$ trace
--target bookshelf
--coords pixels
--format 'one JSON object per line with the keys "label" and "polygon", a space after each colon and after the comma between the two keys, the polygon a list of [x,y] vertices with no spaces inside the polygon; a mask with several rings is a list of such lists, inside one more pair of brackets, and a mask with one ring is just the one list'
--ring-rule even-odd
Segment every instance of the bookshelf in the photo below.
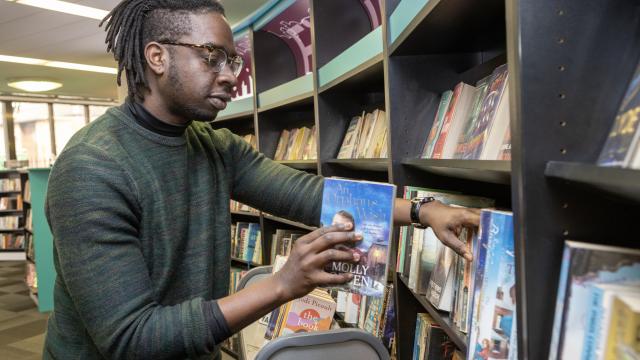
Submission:
{"label": "bookshelf", "polygon": [[[24,228],[25,224],[27,206],[23,202],[24,197],[23,194],[27,177],[25,172],[21,170],[16,170],[9,169],[5,170],[0,170],[0,181],[4,182],[0,192],[0,200],[2,200],[6,209],[0,210],[0,216],[3,226],[0,226],[0,234],[9,238],[10,243],[5,245],[4,241],[0,245],[0,260],[24,260],[26,256],[25,248],[27,235]],[[22,244],[20,247],[16,247],[16,241],[20,241],[21,238]],[[11,220],[7,225],[4,220]],[[15,224],[12,219],[16,219]]]}

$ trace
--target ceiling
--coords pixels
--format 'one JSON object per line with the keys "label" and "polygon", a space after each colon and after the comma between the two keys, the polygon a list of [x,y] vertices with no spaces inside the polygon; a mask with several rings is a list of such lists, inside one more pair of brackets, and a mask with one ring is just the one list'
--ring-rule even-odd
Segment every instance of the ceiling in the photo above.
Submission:
{"label": "ceiling", "polygon": [[[98,20],[66,14],[0,0],[0,54],[101,66],[117,67],[111,55],[106,53],[104,41],[104,30],[98,27]],[[63,83],[63,87],[45,94],[83,97],[88,98],[117,98],[115,75],[104,74],[73,70],[56,69],[40,66],[15,64],[0,61],[0,93],[5,94],[18,92],[7,86],[7,79],[29,77],[44,77],[53,79]],[[225,7],[228,20],[232,26],[247,17],[268,0],[220,0]],[[112,9],[120,0],[65,0],[67,1],[106,10]]]}

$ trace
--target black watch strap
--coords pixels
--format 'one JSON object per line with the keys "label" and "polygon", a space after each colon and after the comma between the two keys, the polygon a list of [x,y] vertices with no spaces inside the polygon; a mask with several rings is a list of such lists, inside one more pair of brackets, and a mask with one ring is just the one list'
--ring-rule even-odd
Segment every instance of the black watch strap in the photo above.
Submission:
{"label": "black watch strap", "polygon": [[437,200],[433,197],[425,197],[423,198],[415,198],[411,199],[411,206],[410,215],[411,221],[413,226],[419,228],[425,228],[420,221],[419,214],[421,206],[427,203]]}

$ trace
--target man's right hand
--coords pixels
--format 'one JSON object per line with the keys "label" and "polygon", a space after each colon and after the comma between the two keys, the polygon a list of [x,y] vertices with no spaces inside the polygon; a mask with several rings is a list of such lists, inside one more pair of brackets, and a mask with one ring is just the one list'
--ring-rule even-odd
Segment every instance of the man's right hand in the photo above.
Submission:
{"label": "man's right hand", "polygon": [[351,280],[354,276],[350,273],[336,274],[330,274],[325,271],[325,265],[333,261],[350,262],[359,262],[359,255],[351,251],[345,250],[341,245],[362,240],[362,236],[351,231],[351,224],[339,224],[318,229],[298,239],[294,244],[287,261],[280,271],[273,275],[277,286],[276,290],[283,303],[303,296],[320,286],[343,284]]}

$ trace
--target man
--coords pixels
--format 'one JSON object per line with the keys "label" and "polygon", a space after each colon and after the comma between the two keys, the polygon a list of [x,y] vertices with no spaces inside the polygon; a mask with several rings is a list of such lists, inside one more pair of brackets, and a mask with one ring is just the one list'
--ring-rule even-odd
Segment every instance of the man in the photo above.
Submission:
{"label": "man", "polygon": [[[285,302],[306,294],[317,286],[348,282],[350,274],[328,274],[322,269],[330,261],[358,261],[351,252],[332,248],[360,238],[346,226],[325,227],[298,239],[283,270],[264,281],[228,297],[230,241],[229,198],[284,217],[311,224],[319,223],[323,179],[273,163],[227,130],[214,130],[203,121],[213,119],[226,105],[236,81],[238,63],[231,32],[221,5],[212,0],[123,0],[107,17],[107,44],[127,76],[129,99],[124,105],[113,109],[77,133],[60,155],[51,173],[46,211],[54,239],[55,265],[58,275],[55,286],[55,309],[49,321],[44,353],[46,359],[146,359],[220,357],[216,344]],[[463,248],[454,235],[461,226],[477,226],[479,214],[470,210],[454,209],[433,201],[414,205],[414,220],[432,227],[445,243]],[[394,218],[399,225],[411,223],[409,201],[398,200]]]}

